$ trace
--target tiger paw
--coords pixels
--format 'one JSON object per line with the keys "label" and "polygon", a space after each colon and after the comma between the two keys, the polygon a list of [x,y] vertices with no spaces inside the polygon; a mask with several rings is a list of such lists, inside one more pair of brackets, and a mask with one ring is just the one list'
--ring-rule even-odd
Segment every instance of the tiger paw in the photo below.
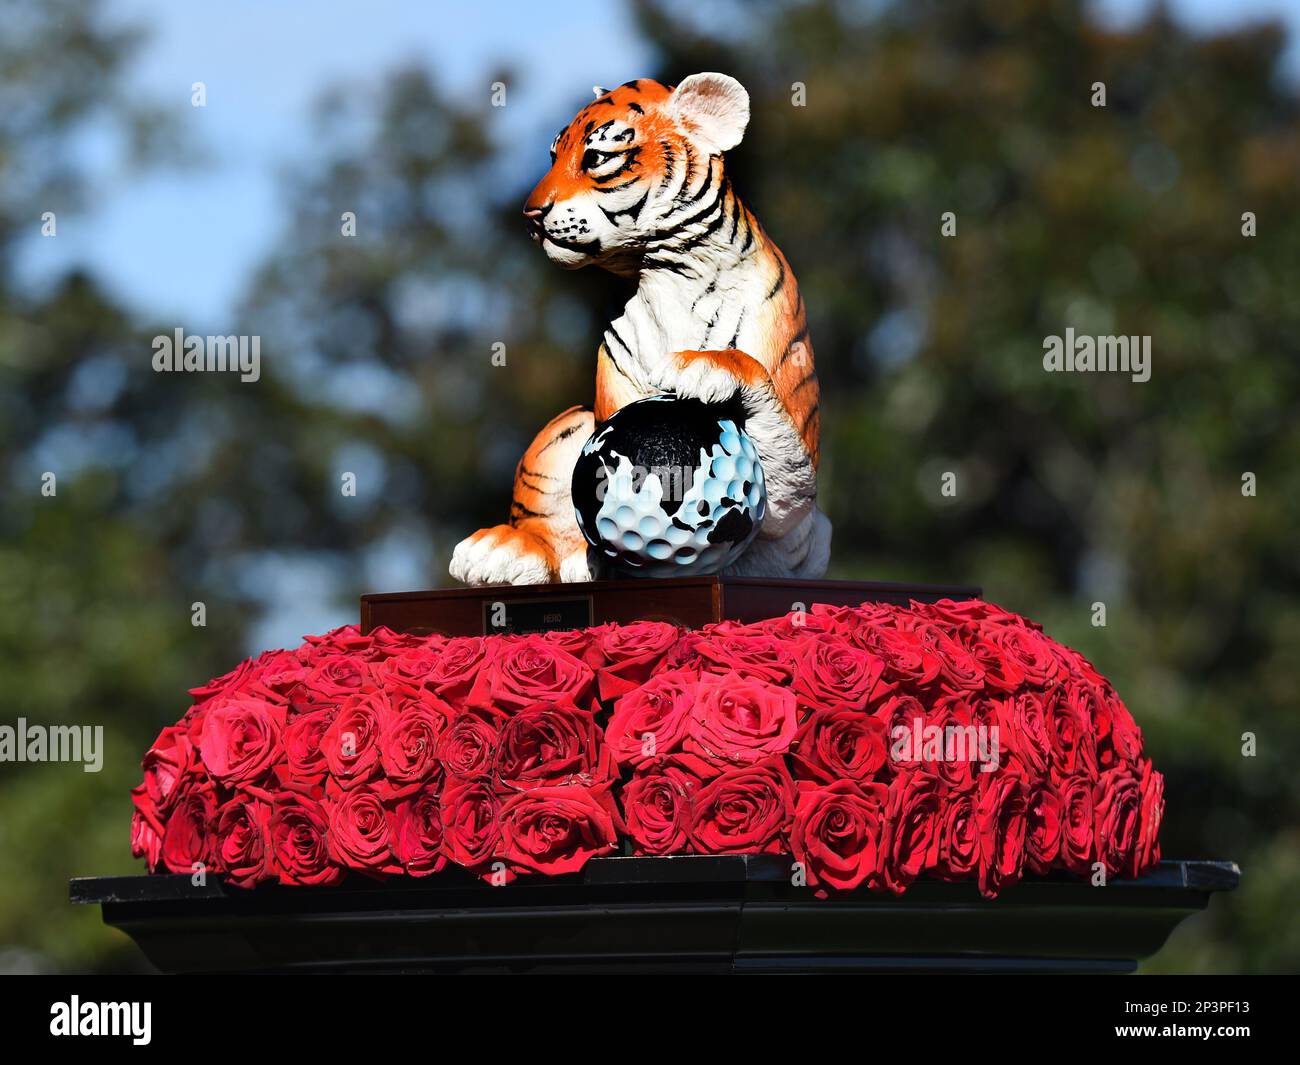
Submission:
{"label": "tiger paw", "polygon": [[509,525],[499,525],[478,531],[458,544],[453,553],[449,569],[454,578],[470,585],[505,584],[539,584],[555,580],[554,556],[549,547],[538,537]]}
{"label": "tiger paw", "polygon": [[711,404],[726,403],[734,399],[741,390],[756,383],[765,376],[763,369],[755,360],[742,352],[731,350],[718,351],[685,351],[675,353],[666,360],[655,383],[661,390],[674,392],[679,398],[694,399]]}
{"label": "tiger paw", "polygon": [[582,547],[572,552],[561,561],[559,572],[559,580],[566,583],[578,583],[585,582],[595,579],[596,575],[594,570],[589,563],[589,550],[585,543]]}

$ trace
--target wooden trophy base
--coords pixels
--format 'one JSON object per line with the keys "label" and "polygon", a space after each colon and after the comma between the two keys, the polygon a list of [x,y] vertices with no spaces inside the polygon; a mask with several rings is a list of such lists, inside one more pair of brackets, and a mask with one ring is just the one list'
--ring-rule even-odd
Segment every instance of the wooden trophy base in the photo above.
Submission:
{"label": "wooden trophy base", "polygon": [[471,636],[577,629],[613,622],[624,624],[644,620],[665,621],[691,629],[724,620],[749,623],[822,604],[841,606],[873,602],[905,604],[911,600],[929,602],[945,598],[980,598],[981,589],[969,586],[873,582],[724,577],[715,575],[674,578],[616,580],[563,584],[476,587],[412,592],[374,593],[361,596],[361,629],[364,634],[380,626],[402,633]]}

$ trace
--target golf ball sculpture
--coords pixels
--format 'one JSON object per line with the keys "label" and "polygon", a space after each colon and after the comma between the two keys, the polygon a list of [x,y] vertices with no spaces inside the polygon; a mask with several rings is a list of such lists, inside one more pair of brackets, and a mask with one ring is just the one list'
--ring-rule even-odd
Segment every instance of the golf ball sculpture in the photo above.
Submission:
{"label": "golf ball sculpture", "polygon": [[766,510],[766,488],[758,451],[729,408],[662,394],[630,403],[600,424],[584,446],[573,470],[572,491],[578,526],[604,566],[618,573],[649,577],[716,573],[737,559],[757,535]]}

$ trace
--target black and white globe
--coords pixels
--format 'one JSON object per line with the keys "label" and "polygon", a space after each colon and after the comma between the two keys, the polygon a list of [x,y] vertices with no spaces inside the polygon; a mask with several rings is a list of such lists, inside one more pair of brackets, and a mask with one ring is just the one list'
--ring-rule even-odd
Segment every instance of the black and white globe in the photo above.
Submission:
{"label": "black and white globe", "polygon": [[766,488],[758,451],[729,408],[663,394],[628,404],[598,426],[582,450],[573,472],[572,493],[578,524],[585,538],[614,571],[640,576],[698,575],[718,572],[739,557],[757,535],[766,510]]}

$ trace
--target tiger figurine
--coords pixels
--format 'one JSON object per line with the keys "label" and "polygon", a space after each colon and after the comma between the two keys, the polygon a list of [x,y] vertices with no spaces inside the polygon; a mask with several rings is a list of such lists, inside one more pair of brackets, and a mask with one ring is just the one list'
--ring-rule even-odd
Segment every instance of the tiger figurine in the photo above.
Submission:
{"label": "tiger figurine", "polygon": [[633,80],[611,91],[602,90],[551,143],[551,167],[529,196],[523,209],[530,234],[551,261],[568,270],[594,264],[637,282],[635,293],[604,332],[597,359],[594,410],[576,406],[558,415],[538,434],[517,465],[509,523],[479,530],[454,548],[450,574],[469,585],[595,580],[599,563],[578,528],[571,496],[572,468],[596,424],[633,400],[668,392],[709,403],[738,402],[762,462],[768,493],[767,511],[755,542],[725,572],[733,575],[818,577],[828,565],[831,524],[816,506],[816,475],[819,462],[819,393],[803,300],[787,259],[733,190],[722,154],[740,143],[749,119],[749,95],[737,80],[721,73],[697,73],[672,88],[651,80]]}

